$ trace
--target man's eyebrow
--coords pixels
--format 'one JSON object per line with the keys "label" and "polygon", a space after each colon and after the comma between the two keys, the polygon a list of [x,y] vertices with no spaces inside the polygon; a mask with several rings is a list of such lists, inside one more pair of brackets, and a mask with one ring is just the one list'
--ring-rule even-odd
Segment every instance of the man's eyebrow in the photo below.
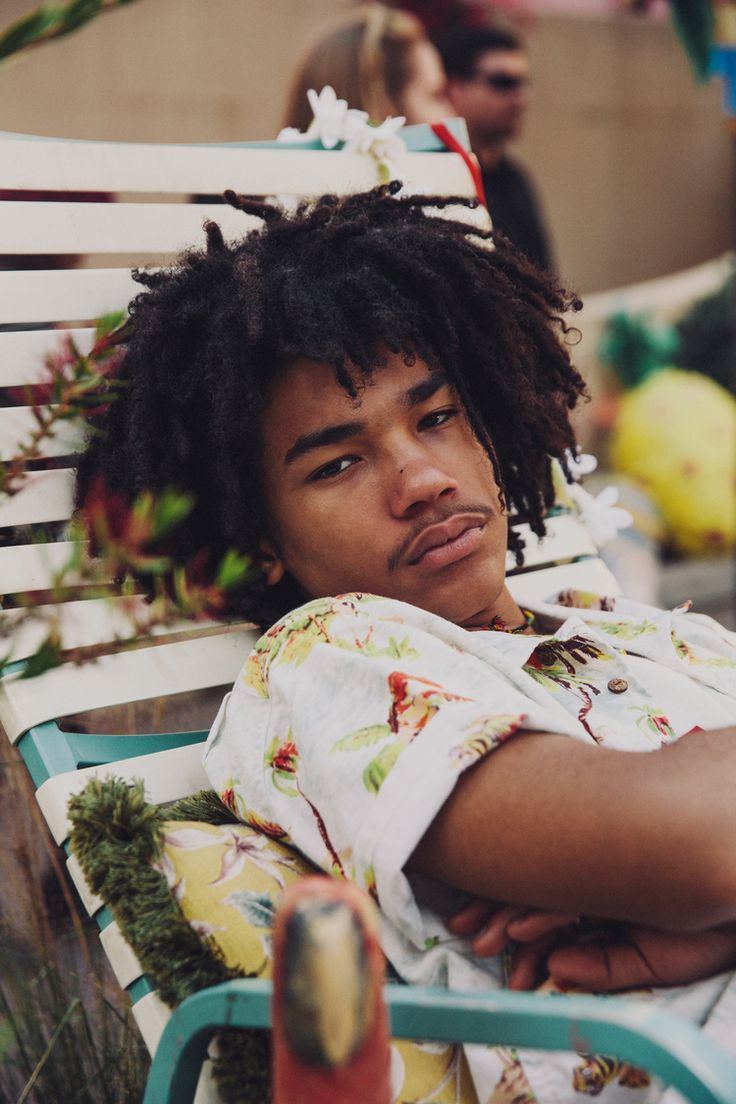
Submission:
{"label": "man's eyebrow", "polygon": [[[321,448],[346,441],[357,436],[365,431],[367,424],[363,421],[353,421],[324,427],[300,436],[288,450],[283,463],[288,466],[307,453]],[[431,398],[435,393],[449,382],[445,373],[439,369],[432,372],[424,379],[410,388],[401,399],[402,405],[411,408]]]}
{"label": "man's eyebrow", "polygon": [[288,466],[302,456],[311,451],[348,440],[365,431],[366,423],[362,421],[352,421],[344,423],[327,426],[299,437],[289,449],[286,454],[284,464]]}
{"label": "man's eyebrow", "polygon": [[418,405],[432,397],[436,392],[449,383],[448,377],[440,368],[433,371],[424,379],[409,389],[404,396],[403,402],[409,408]]}

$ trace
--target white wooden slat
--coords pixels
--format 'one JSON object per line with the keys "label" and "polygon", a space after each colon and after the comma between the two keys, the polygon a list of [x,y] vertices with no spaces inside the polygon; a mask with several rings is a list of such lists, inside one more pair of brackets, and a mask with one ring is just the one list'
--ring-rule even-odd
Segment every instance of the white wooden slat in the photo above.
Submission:
{"label": "white wooden slat", "polygon": [[[146,603],[142,596],[126,598],[85,599],[38,606],[33,620],[27,620],[23,609],[7,609],[0,614],[5,625],[23,622],[11,636],[11,661],[22,660],[34,653],[46,637],[51,623],[57,625],[63,645],[68,648],[110,643],[116,640],[125,640],[135,633],[134,615],[138,618],[138,624],[146,624]],[[195,622],[182,620],[171,625],[155,627],[152,631],[154,636],[178,636],[209,628],[222,628],[218,622]]]}
{"label": "white wooden slat", "polygon": [[[39,424],[31,407],[9,407],[0,409],[0,460],[10,460],[19,455],[21,448],[30,441]],[[38,443],[38,457],[51,457],[66,456],[78,451],[83,447],[87,436],[85,424],[78,418],[57,421],[52,427],[48,435]],[[53,403],[43,408],[50,415],[55,408]]]}
{"label": "white wooden slat", "polygon": [[[158,1046],[163,1031],[171,1016],[171,1011],[156,992],[150,992],[133,1004],[131,1011],[148,1052],[153,1056]],[[193,1104],[221,1104],[221,1099],[212,1074],[213,1061],[209,1058],[204,1061],[195,1092]]]}
{"label": "white wooden slat", "polygon": [[[18,189],[95,190],[118,192],[202,193],[215,194],[229,189],[258,196],[286,193],[308,195],[369,189],[379,183],[378,165],[370,156],[342,151],[255,149],[246,147],[73,141],[46,139],[0,138],[0,162],[3,166],[3,187]],[[400,180],[421,182],[442,194],[473,195],[469,171],[459,156],[445,152],[431,153],[404,153],[394,158]]]}
{"label": "white wooden slat", "polygon": [[69,799],[83,789],[91,778],[105,779],[111,774],[125,781],[143,780],[147,799],[157,805],[188,796],[210,786],[202,765],[203,745],[201,743],[121,760],[109,765],[85,768],[60,774],[48,780],[39,787],[36,796],[50,830],[57,843],[61,844],[68,838],[71,827],[67,813]]}
{"label": "white wooden slat", "polygon": [[69,875],[74,885],[81,902],[88,915],[92,916],[105,904],[100,897],[92,892],[85,878],[76,855],[72,854],[68,859],[66,864]]}
{"label": "white wooden slat", "polygon": [[[54,329],[8,332],[0,333],[0,387],[13,387],[37,383],[48,379],[48,370],[45,364],[46,356],[60,351],[66,336],[71,337],[83,355],[89,352],[94,340],[94,327],[63,330]],[[0,302],[0,314],[4,305]]]}
{"label": "white wooden slat", "polygon": [[71,322],[92,320],[113,311],[123,310],[134,296],[143,289],[134,281],[130,269],[122,268],[44,271],[12,271],[0,272],[0,324],[30,324],[63,321]]}
{"label": "white wooden slat", "polygon": [[[526,524],[514,527],[525,540],[524,561],[524,569],[543,565],[569,561],[582,556],[597,556],[598,551],[587,529],[579,519],[573,515],[560,514],[546,520],[547,534],[541,541]],[[511,572],[517,570],[514,555],[509,553],[506,560],[506,571]]]}
{"label": "white wooden slat", "polygon": [[608,596],[616,596],[621,594],[620,586],[604,562],[599,559],[589,559],[574,563],[544,568],[513,576],[507,576],[506,583],[511,595],[519,604],[534,607],[537,603],[551,600],[562,590],[575,589],[593,592]]}
{"label": "white wooden slat", "polygon": [[27,680],[9,674],[0,683],[0,723],[12,743],[32,726],[55,718],[88,710],[233,683],[259,635],[257,630],[244,629],[185,641],[158,644],[154,647],[107,656],[78,667],[66,664]]}
{"label": "white wooden slat", "polygon": [[147,994],[134,1004],[131,1010],[136,1022],[142,1038],[150,1054],[154,1055],[166,1024],[171,1016],[171,1010],[166,1006],[156,992]]}
{"label": "white wooden slat", "polygon": [[121,987],[125,988],[144,974],[135,953],[123,937],[117,924],[113,921],[100,932],[100,941],[104,949],[113,971]]}
{"label": "white wooden slat", "polygon": [[205,245],[203,225],[208,218],[217,221],[227,239],[240,237],[260,224],[258,220],[227,205],[205,204],[201,205],[136,203],[0,202],[0,248],[4,254],[80,254],[175,253],[191,245]]}
{"label": "white wooden slat", "polygon": [[0,527],[17,526],[37,523],[63,521],[71,517],[73,506],[74,473],[72,469],[63,468],[55,470],[28,473],[24,478],[24,485],[19,492],[10,496],[0,496]]}
{"label": "white wooden slat", "polygon": [[[0,594],[30,593],[36,591],[49,589],[54,583],[57,573],[69,563],[78,546],[78,542],[61,541],[42,544],[8,546],[0,547]],[[65,575],[67,585],[74,585],[77,581],[76,576],[70,572]]]}

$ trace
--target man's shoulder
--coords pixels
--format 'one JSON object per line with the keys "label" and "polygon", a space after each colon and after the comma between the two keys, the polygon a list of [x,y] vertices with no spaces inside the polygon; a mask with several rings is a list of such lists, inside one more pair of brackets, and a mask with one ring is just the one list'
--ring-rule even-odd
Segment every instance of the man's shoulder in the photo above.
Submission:
{"label": "man's shoulder", "polygon": [[417,660],[428,650],[448,644],[458,652],[462,651],[468,634],[465,630],[428,611],[399,600],[363,592],[352,592],[310,601],[286,614],[259,638],[246,664],[245,683],[261,697],[268,697],[268,685],[273,669],[296,670],[308,661],[321,663],[324,658],[332,670],[338,660],[349,653],[367,660]]}

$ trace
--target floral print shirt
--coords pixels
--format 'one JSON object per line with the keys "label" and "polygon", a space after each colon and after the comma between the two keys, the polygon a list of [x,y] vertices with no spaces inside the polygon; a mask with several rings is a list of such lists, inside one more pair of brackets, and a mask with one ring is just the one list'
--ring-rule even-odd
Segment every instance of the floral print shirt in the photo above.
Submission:
{"label": "floral print shirt", "polygon": [[[327,872],[356,881],[378,900],[384,921],[383,945],[392,967],[405,981],[469,990],[504,986],[504,958],[475,959],[465,941],[449,934],[442,919],[457,903],[449,890],[441,900],[403,872],[405,864],[465,769],[520,730],[546,731],[621,750],[647,752],[694,730],[736,725],[736,637],[709,618],[681,609],[664,611],[621,599],[568,591],[536,609],[552,630],[542,637],[463,629],[433,614],[398,601],[360,593],[315,600],[290,613],[260,639],[219,711],[205,748],[205,769],[222,799],[244,821],[294,846]],[[607,1058],[520,1050],[515,1058],[525,1074],[525,1104],[566,1104],[592,1093],[606,1102],[657,1100],[660,1095],[643,1073],[621,1071]],[[703,1024],[732,1048],[736,1016],[736,981],[725,975],[687,986],[636,994],[659,1001]],[[506,1069],[508,1052],[476,1045],[465,1047],[479,1101],[489,1101]]]}

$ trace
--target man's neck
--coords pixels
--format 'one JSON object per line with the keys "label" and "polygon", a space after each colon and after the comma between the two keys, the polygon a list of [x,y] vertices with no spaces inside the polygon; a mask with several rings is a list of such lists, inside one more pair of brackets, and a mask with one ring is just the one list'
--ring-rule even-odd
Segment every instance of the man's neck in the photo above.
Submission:
{"label": "man's neck", "polygon": [[460,626],[470,630],[487,628],[493,625],[511,630],[524,627],[525,621],[525,614],[515,601],[505,586],[495,602],[490,607],[479,611],[461,622]]}

